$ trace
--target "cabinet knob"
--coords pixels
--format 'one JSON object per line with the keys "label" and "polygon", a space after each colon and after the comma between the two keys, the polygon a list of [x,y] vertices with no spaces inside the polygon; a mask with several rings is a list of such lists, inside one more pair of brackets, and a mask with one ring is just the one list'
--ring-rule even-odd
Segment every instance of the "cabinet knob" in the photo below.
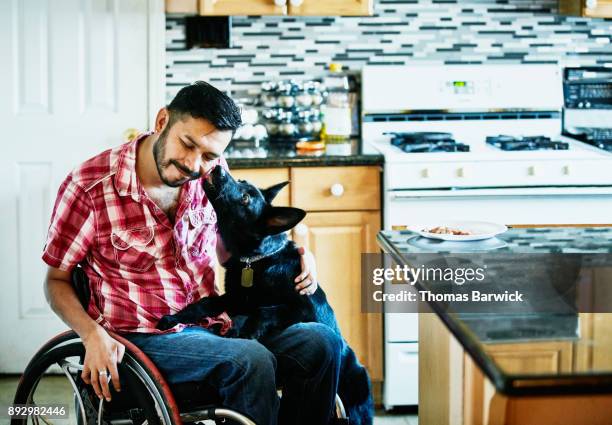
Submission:
{"label": "cabinet knob", "polygon": [[421,177],[424,178],[428,178],[430,177],[430,173],[429,169],[425,168],[421,170]]}
{"label": "cabinet knob", "polygon": [[344,188],[342,184],[338,183],[336,183],[331,186],[330,191],[333,196],[338,197],[342,196],[344,192]]}
{"label": "cabinet knob", "polygon": [[287,0],[274,0],[274,4],[279,7],[286,6],[287,2]]}
{"label": "cabinet knob", "polygon": [[458,177],[466,177],[466,171],[464,167],[459,167],[461,168],[458,168],[456,173]]}
{"label": "cabinet knob", "polygon": [[308,226],[302,223],[298,223],[300,224],[297,224],[294,231],[299,236],[306,236],[308,233]]}
{"label": "cabinet knob", "polygon": [[530,176],[535,176],[536,174],[536,168],[533,166],[529,166],[527,170],[527,174]]}
{"label": "cabinet knob", "polygon": [[562,168],[562,173],[565,175],[570,175],[571,169],[569,165],[567,165]]}

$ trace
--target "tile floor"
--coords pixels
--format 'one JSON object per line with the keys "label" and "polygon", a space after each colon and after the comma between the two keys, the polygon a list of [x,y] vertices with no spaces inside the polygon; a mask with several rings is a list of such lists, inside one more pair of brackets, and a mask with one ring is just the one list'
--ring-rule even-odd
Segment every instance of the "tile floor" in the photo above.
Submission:
{"label": "tile floor", "polygon": [[[55,401],[57,403],[66,403],[67,398],[71,391],[68,383],[66,379],[60,376],[49,376],[44,378],[39,387],[39,394],[42,399],[41,403],[51,403]],[[416,414],[411,415],[387,413],[383,411],[377,411],[374,423],[374,425],[418,425],[418,419]],[[18,381],[18,376],[0,376],[0,406],[6,406],[11,404]],[[0,416],[0,424],[8,424],[8,420]],[[56,421],[57,424],[64,423],[67,425],[71,422],[62,422]]]}

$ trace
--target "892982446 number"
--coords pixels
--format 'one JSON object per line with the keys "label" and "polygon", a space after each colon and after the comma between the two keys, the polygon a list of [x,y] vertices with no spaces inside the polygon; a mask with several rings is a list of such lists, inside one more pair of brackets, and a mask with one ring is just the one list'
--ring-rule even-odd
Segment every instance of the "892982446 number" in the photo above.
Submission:
{"label": "892982446 number", "polygon": [[0,414],[0,418],[26,418],[30,416],[38,416],[53,419],[63,419],[68,418],[68,412],[69,410],[67,405],[59,404],[39,404],[33,405],[17,404],[15,405],[6,405],[1,407]]}

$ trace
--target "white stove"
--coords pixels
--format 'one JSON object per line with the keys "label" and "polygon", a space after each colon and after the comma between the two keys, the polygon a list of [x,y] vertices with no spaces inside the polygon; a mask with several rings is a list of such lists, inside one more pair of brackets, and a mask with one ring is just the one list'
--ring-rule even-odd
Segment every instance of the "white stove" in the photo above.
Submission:
{"label": "white stove", "polygon": [[[367,67],[363,70],[363,119],[362,132],[364,145],[385,155],[386,227],[400,226],[431,219],[458,218],[501,221],[506,224],[610,223],[612,207],[612,153],[561,135],[562,86],[559,68],[547,65],[482,65],[476,66]],[[399,147],[391,144],[392,132],[442,132],[451,134],[454,141],[469,146],[468,152],[405,152]],[[487,137],[499,135],[520,137],[543,136],[566,145],[567,149],[506,151],[485,142]],[[411,205],[400,209],[393,203],[398,200]],[[457,200],[469,198],[469,202],[458,204]]]}
{"label": "white stove", "polygon": [[[362,135],[365,149],[382,153],[385,158],[384,189],[384,227],[388,229],[445,219],[485,220],[511,224],[545,224],[612,223],[612,153],[561,135],[562,82],[560,69],[553,65],[469,65],[465,66],[421,66],[365,67],[362,76]],[[418,322],[416,314],[385,314],[385,381],[383,399],[386,407],[418,404]],[[418,133],[422,132],[447,133],[440,145],[453,150],[451,141],[459,145],[456,152],[405,152],[414,149],[415,145],[397,146],[391,143],[395,133]],[[500,135],[522,138],[536,136],[548,137],[558,149],[506,151],[486,142],[487,137]],[[428,150],[419,136],[415,150]]]}

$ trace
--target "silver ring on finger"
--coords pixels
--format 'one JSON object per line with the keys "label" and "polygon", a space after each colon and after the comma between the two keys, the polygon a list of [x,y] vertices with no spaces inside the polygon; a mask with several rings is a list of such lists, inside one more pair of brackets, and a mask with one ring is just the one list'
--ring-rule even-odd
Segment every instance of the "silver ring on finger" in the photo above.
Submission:
{"label": "silver ring on finger", "polygon": [[103,376],[108,377],[108,373],[107,370],[100,370],[99,372],[99,376]]}

